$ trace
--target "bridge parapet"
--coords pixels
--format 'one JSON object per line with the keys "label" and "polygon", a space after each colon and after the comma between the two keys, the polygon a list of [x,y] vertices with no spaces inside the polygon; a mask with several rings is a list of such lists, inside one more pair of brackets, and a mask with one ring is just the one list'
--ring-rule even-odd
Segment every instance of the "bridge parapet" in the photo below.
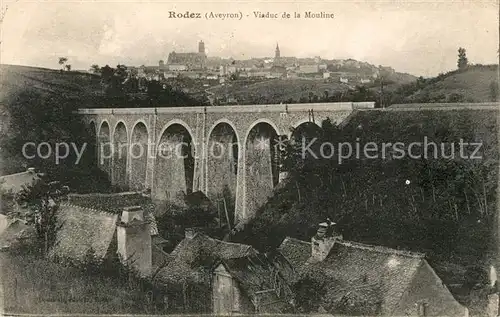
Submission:
{"label": "bridge parapet", "polygon": [[98,115],[111,114],[119,115],[122,114],[169,114],[190,113],[194,114],[211,113],[245,113],[278,112],[301,112],[313,110],[314,111],[341,111],[361,109],[371,109],[375,107],[375,102],[339,102],[335,103],[313,103],[291,104],[274,104],[252,105],[211,106],[203,107],[169,107],[147,108],[82,108],[76,112],[83,115],[90,114]]}

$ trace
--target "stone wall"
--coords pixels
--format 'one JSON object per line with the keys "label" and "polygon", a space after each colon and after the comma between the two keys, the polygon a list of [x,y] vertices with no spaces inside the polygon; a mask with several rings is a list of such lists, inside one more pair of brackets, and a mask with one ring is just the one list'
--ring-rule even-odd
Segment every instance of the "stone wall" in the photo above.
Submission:
{"label": "stone wall", "polygon": [[[127,158],[102,159],[101,168],[109,174],[113,184],[122,188],[142,186],[144,177],[145,188],[151,188],[153,195],[163,199],[170,197],[175,198],[179,192],[202,191],[210,197],[216,196],[227,185],[234,199],[236,221],[242,221],[253,215],[257,207],[265,202],[272,188],[267,178],[272,177],[271,183],[279,178],[271,176],[267,155],[255,158],[253,152],[246,153],[246,146],[252,130],[259,124],[269,124],[277,135],[291,135],[291,128],[296,127],[305,122],[312,122],[319,125],[327,118],[336,123],[341,123],[348,119],[350,114],[355,110],[373,108],[374,103],[361,103],[346,102],[342,103],[321,103],[282,105],[254,105],[242,106],[155,108],[80,109],[79,112],[89,124],[95,124],[99,142],[111,142],[117,145],[128,140],[133,141],[140,137],[141,143],[147,139],[153,154],[147,158],[145,177],[144,176],[144,161]],[[165,132],[177,124],[184,129],[183,136],[188,135],[193,143],[194,157],[190,160],[162,160],[157,157],[157,146],[165,137]],[[216,162],[208,158],[209,151],[208,146],[212,134],[222,122],[227,124],[233,131],[239,152],[237,165],[229,160]],[[250,175],[251,180],[247,181],[247,173],[258,171],[260,179]],[[139,137],[135,127],[141,124],[145,125]],[[235,179],[230,173],[233,165],[237,169]],[[261,159],[250,169],[246,168],[255,159]],[[101,158],[109,149],[105,149],[101,151]],[[212,177],[223,182],[219,184]],[[176,142],[180,140],[170,140]]]}

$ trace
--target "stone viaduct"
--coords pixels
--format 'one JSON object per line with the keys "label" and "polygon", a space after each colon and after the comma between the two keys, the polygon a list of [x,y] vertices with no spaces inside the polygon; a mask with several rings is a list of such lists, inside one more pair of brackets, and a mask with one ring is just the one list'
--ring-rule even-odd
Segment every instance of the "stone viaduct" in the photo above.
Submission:
{"label": "stone viaduct", "polygon": [[323,120],[328,119],[338,124],[342,123],[357,109],[373,108],[375,102],[325,103],[233,106],[91,109],[79,109],[79,113],[96,137],[98,165],[109,175],[112,184],[123,189],[139,190],[150,188],[153,199],[175,202],[182,197],[179,192],[188,193],[202,190],[218,207],[227,209],[236,223],[247,220],[268,198],[280,180],[274,143],[278,137],[291,137],[292,129],[312,123],[320,126]]}

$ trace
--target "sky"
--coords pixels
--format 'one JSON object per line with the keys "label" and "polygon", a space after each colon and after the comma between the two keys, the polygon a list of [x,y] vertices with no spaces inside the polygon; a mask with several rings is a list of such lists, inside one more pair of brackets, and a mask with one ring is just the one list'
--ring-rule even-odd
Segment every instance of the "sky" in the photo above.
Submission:
{"label": "sky", "polygon": [[[204,40],[208,56],[232,57],[236,59],[272,56],[277,42],[283,56],[311,57],[318,56],[327,59],[355,59],[378,65],[390,66],[399,71],[421,76],[433,76],[456,68],[458,47],[465,47],[470,62],[478,64],[498,64],[499,29],[498,12],[498,0],[446,1],[442,0],[405,2],[401,0],[367,1],[258,1],[216,1],[204,2],[188,0],[168,1],[96,0],[83,2],[71,0],[17,0],[0,0],[3,7],[8,6],[2,25],[1,63],[59,68],[58,57],[66,56],[73,69],[88,69],[93,64],[114,66],[118,64],[133,65],[157,65],[160,59],[166,60],[169,52],[196,52],[198,40]],[[204,14],[211,13],[241,13],[243,18],[222,20],[205,19]],[[201,13],[202,19],[169,18],[169,11]],[[333,13],[334,19],[307,19],[303,17],[305,11]],[[278,13],[279,19],[259,19],[254,17],[254,11]],[[280,18],[284,12],[301,14],[301,18]]]}

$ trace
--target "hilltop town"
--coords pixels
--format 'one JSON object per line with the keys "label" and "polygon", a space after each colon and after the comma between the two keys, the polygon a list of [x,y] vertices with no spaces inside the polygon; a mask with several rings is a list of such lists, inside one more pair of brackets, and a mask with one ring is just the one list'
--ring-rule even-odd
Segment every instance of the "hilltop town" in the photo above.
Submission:
{"label": "hilltop town", "polygon": [[[243,85],[247,86],[264,82],[279,80],[283,86],[293,90],[301,86],[315,85],[319,86],[314,94],[318,98],[322,98],[325,90],[331,95],[341,91],[353,90],[360,86],[380,88],[381,85],[402,84],[414,81],[416,77],[411,75],[397,72],[390,67],[375,66],[368,63],[349,59],[344,60],[324,59],[319,56],[304,58],[283,55],[277,42],[273,57],[253,58],[242,60],[212,56],[207,55],[204,41],[199,41],[197,51],[191,52],[170,52],[165,60],[160,60],[157,66],[122,66],[128,75],[127,81],[133,79],[138,81],[137,86],[138,91],[147,91],[148,82],[155,81],[171,86],[185,93],[196,96],[203,95],[207,98],[211,104],[246,104],[255,102],[251,96],[243,96],[237,92],[239,86]],[[304,102],[303,98],[310,98],[310,96],[289,96],[278,102]],[[95,73],[103,72],[96,65],[91,71]]]}

